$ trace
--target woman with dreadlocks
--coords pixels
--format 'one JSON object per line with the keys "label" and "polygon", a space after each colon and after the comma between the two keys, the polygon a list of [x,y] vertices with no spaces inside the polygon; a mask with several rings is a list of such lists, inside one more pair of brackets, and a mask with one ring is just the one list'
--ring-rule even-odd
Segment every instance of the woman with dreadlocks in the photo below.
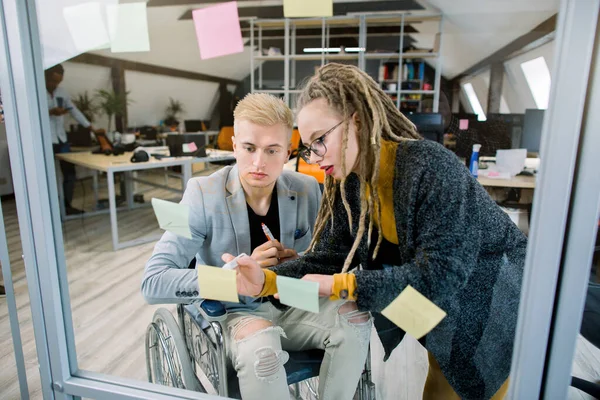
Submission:
{"label": "woman with dreadlocks", "polygon": [[318,164],[327,174],[323,197],[315,228],[315,234],[305,256],[264,271],[248,257],[239,259],[238,290],[243,295],[266,296],[277,293],[276,276],[282,275],[319,282],[321,296],[355,301],[359,311],[372,311],[387,358],[403,337],[404,331],[390,329],[390,322],[380,314],[409,284],[447,313],[447,317],[420,341],[428,349],[429,369],[423,399],[503,399],[507,389],[526,247],[526,238],[491,198],[455,155],[436,143],[422,139],[411,122],[399,112],[392,101],[367,74],[353,66],[332,63],[323,67],[308,82],[298,100],[298,126],[304,147],[300,153],[306,161]]}

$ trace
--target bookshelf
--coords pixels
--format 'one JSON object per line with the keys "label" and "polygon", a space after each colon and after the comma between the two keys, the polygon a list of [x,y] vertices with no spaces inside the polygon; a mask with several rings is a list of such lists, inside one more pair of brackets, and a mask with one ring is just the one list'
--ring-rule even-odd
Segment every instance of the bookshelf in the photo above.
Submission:
{"label": "bookshelf", "polygon": [[[325,18],[271,19],[251,19],[250,44],[252,49],[259,48],[250,52],[251,91],[269,93],[281,96],[288,105],[293,106],[295,95],[301,91],[297,89],[296,74],[298,63],[311,62],[321,66],[329,62],[340,62],[351,63],[366,71],[367,60],[379,60],[379,71],[371,72],[371,76],[377,80],[384,92],[388,93],[401,111],[411,112],[420,112],[422,100],[433,99],[433,111],[438,112],[442,59],[440,52],[442,42],[441,37],[443,19],[441,15],[424,12],[411,12],[384,15],[376,14],[357,14]],[[438,28],[437,33],[431,33],[435,38],[431,49],[420,49],[403,52],[404,46],[405,28],[409,23],[417,26],[423,22],[437,22]],[[398,28],[399,36],[398,46],[399,52],[374,50],[367,47],[368,28],[372,26],[392,26]],[[337,52],[325,51],[326,49],[333,50],[330,46],[330,27],[358,27],[358,46],[353,52],[339,47]],[[307,28],[321,28],[321,52],[297,54],[296,47],[297,30]],[[263,63],[268,61],[283,62],[283,84],[279,87],[264,88]],[[262,37],[265,30],[283,30],[284,45],[281,54],[264,54]],[[433,79],[425,76],[424,68],[427,61],[435,71]]]}

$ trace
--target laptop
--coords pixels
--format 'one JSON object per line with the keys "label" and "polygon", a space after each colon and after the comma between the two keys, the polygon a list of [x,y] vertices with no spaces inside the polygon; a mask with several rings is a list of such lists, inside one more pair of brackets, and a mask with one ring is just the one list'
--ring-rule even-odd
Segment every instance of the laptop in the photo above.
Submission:
{"label": "laptop", "polygon": [[169,148],[171,158],[172,157],[180,157],[184,156],[201,157],[207,157],[206,151],[205,134],[203,133],[190,133],[180,134],[174,133],[176,134],[167,134],[166,143]]}
{"label": "laptop", "polygon": [[70,130],[67,133],[67,141],[73,146],[85,147],[89,147],[93,146],[92,138],[90,134],[90,129],[78,125],[75,129],[72,125]]}

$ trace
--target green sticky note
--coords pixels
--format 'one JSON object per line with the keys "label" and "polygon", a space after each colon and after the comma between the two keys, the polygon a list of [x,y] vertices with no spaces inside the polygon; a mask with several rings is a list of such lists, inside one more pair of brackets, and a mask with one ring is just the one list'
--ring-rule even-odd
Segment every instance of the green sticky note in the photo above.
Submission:
{"label": "green sticky note", "polygon": [[181,204],[167,201],[155,198],[152,198],[152,205],[159,224],[160,228],[189,239],[192,239],[192,237],[188,222],[189,218],[189,206],[185,204]]}
{"label": "green sticky note", "polygon": [[203,265],[198,265],[197,269],[199,289],[200,289],[200,298],[239,303],[239,299],[237,289],[236,271],[232,270],[228,270],[216,267]]}
{"label": "green sticky note", "polygon": [[281,303],[296,308],[315,313],[319,313],[319,294],[318,296],[319,284],[316,282],[306,281],[298,279],[281,276],[278,276],[276,281]]}

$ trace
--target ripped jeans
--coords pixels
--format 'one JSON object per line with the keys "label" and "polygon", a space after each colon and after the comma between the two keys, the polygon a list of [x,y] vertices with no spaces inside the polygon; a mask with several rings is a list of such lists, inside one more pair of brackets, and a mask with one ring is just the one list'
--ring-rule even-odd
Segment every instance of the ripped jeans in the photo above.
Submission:
{"label": "ripped jeans", "polygon": [[225,337],[228,357],[237,373],[242,400],[269,399],[277,400],[288,399],[290,395],[284,365],[289,359],[287,351],[300,351],[312,349],[321,349],[326,351],[320,370],[319,379],[319,400],[346,400],[352,399],[362,372],[368,350],[372,325],[372,319],[368,313],[356,311],[355,302],[333,301],[323,297],[320,301],[320,313],[316,314],[293,308],[283,311],[278,309],[265,299],[259,308],[251,312],[231,313],[225,322],[226,332]]}

